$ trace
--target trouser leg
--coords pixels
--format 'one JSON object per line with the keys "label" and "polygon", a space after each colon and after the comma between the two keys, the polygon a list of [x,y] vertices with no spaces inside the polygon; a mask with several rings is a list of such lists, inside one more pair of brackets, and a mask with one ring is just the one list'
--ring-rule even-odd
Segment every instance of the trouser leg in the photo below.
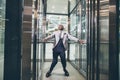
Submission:
{"label": "trouser leg", "polygon": [[66,57],[65,52],[61,52],[63,53],[60,53],[61,62],[63,67],[64,73],[66,70]]}
{"label": "trouser leg", "polygon": [[58,61],[58,53],[55,53],[53,50],[53,59],[49,72],[50,70],[50,74],[51,73]]}

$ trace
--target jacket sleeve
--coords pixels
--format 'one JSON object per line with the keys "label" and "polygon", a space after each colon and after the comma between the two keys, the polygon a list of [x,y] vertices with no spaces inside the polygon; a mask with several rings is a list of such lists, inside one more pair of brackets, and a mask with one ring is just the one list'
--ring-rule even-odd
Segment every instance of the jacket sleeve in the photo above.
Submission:
{"label": "jacket sleeve", "polygon": [[72,40],[76,42],[80,41],[79,40],[79,39],[73,36],[68,33],[67,32],[68,38],[68,39]]}
{"label": "jacket sleeve", "polygon": [[56,33],[54,33],[50,35],[44,38],[44,39],[48,40],[54,38],[55,34]]}

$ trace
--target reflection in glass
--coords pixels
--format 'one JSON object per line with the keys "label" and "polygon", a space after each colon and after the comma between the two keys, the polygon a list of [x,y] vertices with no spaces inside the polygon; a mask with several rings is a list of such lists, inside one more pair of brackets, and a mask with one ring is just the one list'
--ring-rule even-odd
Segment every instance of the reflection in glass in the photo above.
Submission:
{"label": "reflection in glass", "polygon": [[[44,34],[44,28],[42,27],[43,23],[43,8],[42,1],[40,0],[38,0],[38,4],[35,4],[35,1],[33,0],[33,6],[32,5],[33,9],[32,7],[33,10],[31,11],[34,11],[34,14],[32,14],[32,41],[33,43],[34,41],[34,45],[32,42],[31,46],[31,51],[32,49],[31,53],[32,51],[31,55],[31,59],[35,58],[35,54],[33,58],[33,53],[34,55],[36,51],[36,80],[40,79],[41,80],[42,76],[43,61],[43,43],[40,42],[42,41]],[[36,16],[35,11],[36,13],[36,9],[34,7],[37,6],[37,10],[38,12]],[[34,68],[33,60],[31,64],[31,66],[32,64]],[[35,20],[36,18],[35,17],[37,16],[37,20]],[[36,47],[36,50],[33,49]]]}
{"label": "reflection in glass", "polygon": [[[81,39],[85,41],[87,41],[87,23],[86,10],[86,0],[82,0],[81,3]],[[80,49],[80,70],[85,77],[87,73],[87,49],[86,51],[87,47],[87,44],[81,44]]]}
{"label": "reflection in glass", "polygon": [[70,44],[70,50],[69,55],[70,53],[70,61],[74,64],[76,65],[75,57],[76,57],[77,52],[75,52],[75,48],[76,48],[74,43],[72,44]]}
{"label": "reflection in glass", "polygon": [[3,76],[4,64],[4,36],[5,32],[4,34],[5,30],[5,8],[6,0],[0,0],[0,80],[3,80]]}
{"label": "reflection in glass", "polygon": [[[86,22],[87,24],[86,19],[86,2],[87,1],[84,0],[80,1],[76,7],[72,12],[70,16],[70,34],[80,39],[87,41],[87,27]],[[70,43],[70,60],[72,64],[76,66],[77,70],[78,68],[80,72],[85,76],[86,76],[87,68],[87,55],[86,48],[87,48],[86,44],[78,44],[71,42]]]}
{"label": "reflection in glass", "polygon": [[[72,64],[74,64],[78,69],[79,67],[79,55],[78,48],[78,44],[74,43],[75,42],[70,41],[70,51],[69,52],[70,56],[70,60]],[[77,9],[74,9],[70,16],[70,34],[73,36],[77,37],[77,30],[78,32],[77,27],[78,29],[77,22],[77,15],[76,17],[77,13]],[[71,0],[74,1],[76,0]]]}
{"label": "reflection in glass", "polygon": [[69,0],[70,2],[70,10],[71,12],[76,5],[76,0]]}
{"label": "reflection in glass", "polygon": [[100,21],[99,19],[100,33],[100,48],[99,57],[99,61],[100,75],[99,73],[100,77],[100,80],[108,80],[109,75],[108,77],[109,73],[109,1],[107,0],[106,1],[100,0],[100,19],[99,17]]}
{"label": "reflection in glass", "polygon": [[45,59],[47,60],[51,59],[52,61],[52,52],[53,44],[51,43],[46,43],[46,45],[45,52],[46,50],[45,54],[46,52]]}
{"label": "reflection in glass", "polygon": [[76,13],[76,9],[75,9],[70,16],[71,21],[70,26],[70,34],[71,34],[76,37],[77,35],[77,22],[76,24],[77,20]]}

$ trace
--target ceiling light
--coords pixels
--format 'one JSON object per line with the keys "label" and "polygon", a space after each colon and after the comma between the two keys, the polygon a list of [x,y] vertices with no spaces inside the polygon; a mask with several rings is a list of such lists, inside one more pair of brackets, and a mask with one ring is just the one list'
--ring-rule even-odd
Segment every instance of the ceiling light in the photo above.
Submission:
{"label": "ceiling light", "polygon": [[66,10],[67,8],[68,7],[63,8]]}
{"label": "ceiling light", "polygon": [[52,9],[56,8],[54,7],[56,6],[52,6]]}
{"label": "ceiling light", "polygon": [[53,12],[54,12],[54,10],[50,11]]}
{"label": "ceiling light", "polygon": [[65,11],[62,11],[62,13],[65,13]]}

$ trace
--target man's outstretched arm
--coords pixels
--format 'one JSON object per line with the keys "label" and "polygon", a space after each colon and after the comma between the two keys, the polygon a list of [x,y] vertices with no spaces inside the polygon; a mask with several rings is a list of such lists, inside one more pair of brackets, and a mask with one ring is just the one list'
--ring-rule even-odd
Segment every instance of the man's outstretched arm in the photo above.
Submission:
{"label": "man's outstretched arm", "polygon": [[54,33],[44,38],[43,41],[46,41],[53,38],[55,35]]}
{"label": "man's outstretched arm", "polygon": [[79,40],[79,39],[69,34],[68,33],[68,37],[69,39],[79,43],[84,43],[84,41],[83,40]]}

